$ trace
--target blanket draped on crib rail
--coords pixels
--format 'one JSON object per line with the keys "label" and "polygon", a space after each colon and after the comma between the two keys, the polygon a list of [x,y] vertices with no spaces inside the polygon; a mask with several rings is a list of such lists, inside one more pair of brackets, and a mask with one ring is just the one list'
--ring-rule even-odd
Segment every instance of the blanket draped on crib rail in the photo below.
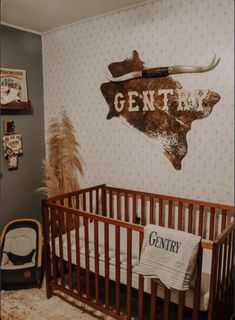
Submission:
{"label": "blanket draped on crib rail", "polygon": [[136,272],[150,278],[160,279],[163,284],[170,289],[174,289],[184,291],[189,289],[191,281],[195,271],[196,262],[199,245],[201,238],[200,236],[177,230],[149,224],[144,228],[144,238],[139,265],[133,268]]}

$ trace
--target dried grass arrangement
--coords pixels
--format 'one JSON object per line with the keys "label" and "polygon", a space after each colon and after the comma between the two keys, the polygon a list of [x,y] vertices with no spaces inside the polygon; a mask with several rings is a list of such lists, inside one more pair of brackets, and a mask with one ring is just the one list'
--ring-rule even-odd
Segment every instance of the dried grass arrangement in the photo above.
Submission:
{"label": "dried grass arrangement", "polygon": [[79,151],[80,147],[79,143],[76,141],[74,128],[68,116],[63,111],[61,121],[52,118],[48,131],[49,135],[47,142],[47,159],[43,163],[44,170],[43,185],[39,190],[48,197],[77,190],[81,188],[78,179],[78,174],[83,175],[83,167],[82,169],[83,162]]}

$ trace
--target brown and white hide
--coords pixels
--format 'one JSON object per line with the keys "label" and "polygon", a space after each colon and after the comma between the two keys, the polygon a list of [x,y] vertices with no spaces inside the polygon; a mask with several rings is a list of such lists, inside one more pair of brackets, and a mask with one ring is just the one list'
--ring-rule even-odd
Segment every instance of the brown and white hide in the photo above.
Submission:
{"label": "brown and white hide", "polygon": [[[219,94],[210,90],[206,91],[201,91],[203,98],[201,101],[201,107],[199,107],[198,95],[200,95],[200,89],[197,96],[194,92],[187,92],[187,108],[185,107],[179,92],[183,89],[181,84],[169,76],[154,78],[137,78],[121,82],[115,82],[109,81],[101,85],[101,91],[109,107],[107,118],[109,120],[113,117],[122,117],[133,127],[137,129],[153,139],[157,139],[161,141],[163,146],[163,152],[177,170],[181,170],[181,162],[187,153],[188,148],[186,134],[191,129],[191,125],[194,120],[206,118],[212,111],[213,107],[220,99]],[[120,62],[111,63],[108,68],[113,77],[118,77],[124,74],[135,71],[141,71],[146,69],[143,61],[141,61],[137,52],[133,51],[132,57]],[[154,109],[148,110],[144,109],[143,94],[145,91],[154,91],[153,101]],[[114,103],[117,93],[121,93],[124,106],[119,113]],[[135,106],[138,106],[138,111],[129,110],[131,106],[133,109],[133,101],[130,107],[130,92],[135,92],[139,94],[135,96]],[[166,90],[173,89],[173,94],[167,95],[167,110],[164,106],[164,95],[158,92],[164,89]]]}

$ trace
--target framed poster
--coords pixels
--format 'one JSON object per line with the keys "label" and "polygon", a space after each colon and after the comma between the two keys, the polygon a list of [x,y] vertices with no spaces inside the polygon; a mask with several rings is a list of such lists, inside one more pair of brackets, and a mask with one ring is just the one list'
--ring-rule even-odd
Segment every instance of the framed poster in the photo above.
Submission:
{"label": "framed poster", "polygon": [[13,101],[22,102],[28,102],[27,86],[26,81],[26,71],[24,70],[12,69],[2,68],[0,69],[1,87],[1,104],[7,104]]}

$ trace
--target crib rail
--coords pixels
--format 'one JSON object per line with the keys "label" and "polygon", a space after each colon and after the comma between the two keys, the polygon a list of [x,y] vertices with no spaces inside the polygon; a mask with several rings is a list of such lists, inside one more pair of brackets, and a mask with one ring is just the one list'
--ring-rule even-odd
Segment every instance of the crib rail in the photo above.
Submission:
{"label": "crib rail", "polygon": [[232,206],[202,201],[183,198],[132,190],[109,187],[104,184],[50,198],[49,201],[55,203],[89,212],[100,214],[113,218],[133,223],[138,223],[142,225],[150,223],[185,231],[199,235],[204,239],[213,241],[228,225],[234,221],[234,207]]}
{"label": "crib rail", "polygon": [[[203,249],[213,250],[212,266],[211,291],[208,315],[209,320],[215,319],[216,312],[221,313],[224,305],[231,300],[232,276],[232,266],[234,246],[234,226],[233,207],[224,205],[135,191],[108,187],[103,185],[93,187],[51,198],[43,202],[44,232],[46,267],[47,297],[51,297],[54,290],[59,290],[92,307],[116,319],[129,319],[133,316],[140,320],[144,319],[147,311],[148,319],[171,319],[170,312],[172,305],[172,291],[166,288],[162,289],[162,284],[152,281],[148,283],[141,274],[137,277],[132,272],[134,244],[138,243],[138,255],[140,255],[143,239],[144,224],[151,223],[199,234],[203,237],[198,255],[197,266],[198,270],[193,293],[193,308],[191,316],[193,320],[201,319],[200,310],[200,294],[202,270]],[[178,320],[184,319],[186,310],[185,292],[176,292],[178,305],[175,305]],[[123,235],[125,235],[126,257],[125,272],[122,264],[121,245]],[[114,235],[114,244],[109,242],[111,231]],[[159,298],[159,290],[164,290],[164,296]],[[146,291],[150,292],[150,300],[146,299]],[[110,256],[110,250],[113,245],[114,256]],[[214,310],[216,303],[218,310]],[[163,311],[159,313],[160,306]],[[66,241],[67,247],[63,247]],[[73,250],[75,246],[75,255]]]}
{"label": "crib rail", "polygon": [[213,241],[230,223],[234,221],[234,207],[232,206],[194,200],[176,197],[130,190],[105,186],[103,194],[107,214],[112,217],[134,223],[138,222],[142,225],[150,223],[185,231],[200,235],[202,238]]}
{"label": "crib rail", "polygon": [[102,198],[104,198],[104,191],[105,186],[104,184],[102,185],[98,185],[93,187],[87,188],[80,190],[52,197],[51,197],[47,200],[50,202],[55,203],[74,208],[86,211],[98,213],[101,213],[105,211],[104,206],[103,208]]}

